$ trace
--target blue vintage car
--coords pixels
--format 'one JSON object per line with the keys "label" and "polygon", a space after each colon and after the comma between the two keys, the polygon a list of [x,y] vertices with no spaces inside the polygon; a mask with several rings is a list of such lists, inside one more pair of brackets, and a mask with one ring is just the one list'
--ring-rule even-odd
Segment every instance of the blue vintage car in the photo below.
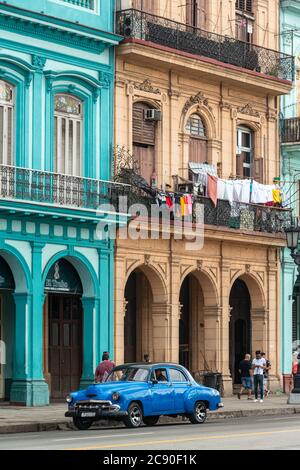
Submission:
{"label": "blue vintage car", "polygon": [[149,426],[155,425],[161,415],[172,416],[185,416],[194,424],[201,424],[205,422],[208,410],[214,411],[223,406],[219,392],[215,389],[207,388],[197,383],[186,369],[180,365],[168,363],[142,364],[124,364],[115,368],[103,383],[90,385],[86,390],[79,391],[72,393],[67,397],[68,409],[65,416],[72,417],[76,427],[81,430],[86,430],[96,421],[102,419],[113,419],[123,421],[128,428],[137,428],[143,423]]}

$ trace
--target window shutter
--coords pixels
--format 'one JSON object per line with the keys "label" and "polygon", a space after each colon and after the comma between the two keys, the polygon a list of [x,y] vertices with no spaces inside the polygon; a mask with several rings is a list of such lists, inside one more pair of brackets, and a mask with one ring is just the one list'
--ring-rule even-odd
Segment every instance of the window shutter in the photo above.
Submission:
{"label": "window shutter", "polygon": [[146,121],[144,117],[145,115],[145,110],[150,108],[142,103],[138,103],[133,106],[133,144],[148,145],[155,146],[155,122],[151,121]]}
{"label": "window shutter", "polygon": [[141,176],[150,184],[152,175],[155,169],[155,147],[151,146],[146,147],[135,145],[133,149],[134,158],[138,163],[139,168]]}
{"label": "window shutter", "polygon": [[243,178],[244,176],[244,166],[243,168],[244,162],[244,158],[243,154],[241,154],[236,156],[236,176],[239,178]]}
{"label": "window shutter", "polygon": [[207,162],[208,155],[207,148],[207,140],[196,138],[190,138],[189,151],[189,161],[195,163],[203,163]]}
{"label": "window shutter", "polygon": [[254,160],[253,175],[254,179],[260,183],[263,184],[264,180],[264,171],[263,165],[264,167],[264,162],[263,158],[259,158]]}

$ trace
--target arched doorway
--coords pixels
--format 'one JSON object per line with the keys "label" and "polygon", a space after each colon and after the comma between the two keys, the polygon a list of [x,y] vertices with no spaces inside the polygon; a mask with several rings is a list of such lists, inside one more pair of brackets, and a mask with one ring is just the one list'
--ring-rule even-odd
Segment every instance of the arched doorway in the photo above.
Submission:
{"label": "arched doorway", "polygon": [[149,354],[151,359],[153,356],[152,329],[152,311],[153,295],[151,286],[149,281],[145,274],[140,270],[136,270],[130,275],[126,284],[125,292],[126,310],[124,322],[124,359],[125,363],[138,362],[143,360],[145,354]]}
{"label": "arched doorway", "polygon": [[204,370],[208,368],[205,357],[204,321],[204,297],[202,288],[197,278],[193,274],[189,274],[184,280],[181,287],[179,301],[180,299],[181,310],[181,314],[179,322],[179,363],[193,372]]}
{"label": "arched doorway", "polygon": [[232,287],[229,301],[231,309],[231,313],[229,339],[229,346],[230,362],[229,366],[232,379],[234,384],[238,384],[241,383],[238,370],[240,362],[246,353],[252,353],[251,348],[252,339],[251,338],[252,327],[251,322],[251,300],[248,288],[245,282],[241,279],[237,279]]}
{"label": "arched doorway", "polygon": [[0,345],[1,349],[0,364],[0,400],[8,399],[9,395],[9,385],[12,379],[12,359],[13,355],[11,350],[13,342],[14,330],[14,321],[15,305],[13,297],[13,293],[15,289],[15,283],[13,275],[8,264],[2,256],[0,256],[0,339],[1,343]]}
{"label": "arched doorway", "polygon": [[47,275],[45,283],[45,290],[46,298],[44,308],[44,374],[50,390],[50,398],[55,399],[64,398],[70,391],[78,389],[82,372],[83,336],[83,311],[81,299],[83,290],[80,278],[76,270],[70,262],[65,259],[62,259],[53,264]]}

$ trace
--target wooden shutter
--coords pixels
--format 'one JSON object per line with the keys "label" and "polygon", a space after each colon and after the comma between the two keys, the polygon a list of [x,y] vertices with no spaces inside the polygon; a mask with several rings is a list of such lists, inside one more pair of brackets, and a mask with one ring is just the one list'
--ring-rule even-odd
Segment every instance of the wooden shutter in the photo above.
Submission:
{"label": "wooden shutter", "polygon": [[189,151],[189,161],[195,163],[203,163],[207,162],[208,155],[207,148],[207,140],[203,139],[195,138],[190,138]]}
{"label": "wooden shutter", "polygon": [[204,5],[205,0],[187,0],[186,5],[186,24],[187,24],[194,27],[201,28],[203,27],[205,22],[204,20],[205,4]]}
{"label": "wooden shutter", "polygon": [[151,121],[146,121],[144,117],[145,115],[145,110],[150,108],[148,106],[142,103],[136,103],[133,107],[133,143],[136,144],[146,145],[150,145],[155,146],[155,122]]}
{"label": "wooden shutter", "polygon": [[152,175],[155,169],[155,147],[151,146],[143,146],[135,145],[133,148],[134,157],[136,161],[137,160],[140,171],[141,176],[150,184]]}
{"label": "wooden shutter", "polygon": [[241,154],[236,156],[236,176],[239,178],[243,178],[244,176],[244,156]]}
{"label": "wooden shutter", "polygon": [[259,159],[255,159],[253,165],[253,178],[260,183],[263,184],[264,180],[264,162],[263,158],[257,158]]}
{"label": "wooden shutter", "polygon": [[147,13],[154,14],[156,13],[156,0],[133,0],[133,8],[139,10],[143,11]]}

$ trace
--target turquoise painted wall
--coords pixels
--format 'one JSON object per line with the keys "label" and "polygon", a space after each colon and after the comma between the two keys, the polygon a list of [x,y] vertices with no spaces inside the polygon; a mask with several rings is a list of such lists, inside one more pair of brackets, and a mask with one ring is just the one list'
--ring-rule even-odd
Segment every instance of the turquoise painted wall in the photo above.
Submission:
{"label": "turquoise painted wall", "polygon": [[[288,249],[282,251],[281,301],[281,370],[283,374],[290,374],[292,365],[292,302],[293,290],[297,275],[297,269],[291,257]],[[281,47],[282,51],[290,54],[293,53],[296,58],[300,56],[300,2],[293,0],[283,0],[281,3]],[[281,148],[282,180],[286,182],[285,186],[289,199],[289,203],[293,208],[296,216],[299,205],[300,159],[300,145],[299,144],[282,144]],[[297,101],[297,87],[295,81],[294,86],[292,91],[289,95],[282,97],[281,106],[281,118],[284,119],[298,117],[297,113],[300,105]],[[296,63],[296,70],[299,69],[300,63]],[[297,29],[299,30],[292,33],[289,31]]]}
{"label": "turquoise painted wall", "polygon": [[[110,181],[113,140],[114,54],[114,48],[120,38],[114,35],[114,0],[94,0],[95,9],[79,8],[64,0],[14,0],[0,3],[0,77],[15,86],[16,94],[15,117],[15,166],[53,172],[54,147],[54,94],[61,92],[70,93],[80,98],[84,104],[84,123],[83,176]],[[49,403],[49,391],[44,379],[42,358],[43,344],[43,326],[44,282],[50,267],[58,260],[65,257],[72,263],[79,275],[83,284],[84,336],[83,371],[81,381],[82,387],[92,381],[95,368],[104,350],[113,351],[113,306],[114,248],[113,241],[97,239],[95,229],[101,217],[96,211],[58,207],[44,206],[33,201],[24,202],[0,200],[0,254],[8,263],[15,279],[16,289],[13,296],[15,307],[14,322],[5,317],[5,329],[8,340],[8,363],[5,369],[7,392],[11,401],[32,406],[41,406]],[[43,27],[44,22],[48,23],[49,29]],[[81,3],[89,5],[88,0]]]}

